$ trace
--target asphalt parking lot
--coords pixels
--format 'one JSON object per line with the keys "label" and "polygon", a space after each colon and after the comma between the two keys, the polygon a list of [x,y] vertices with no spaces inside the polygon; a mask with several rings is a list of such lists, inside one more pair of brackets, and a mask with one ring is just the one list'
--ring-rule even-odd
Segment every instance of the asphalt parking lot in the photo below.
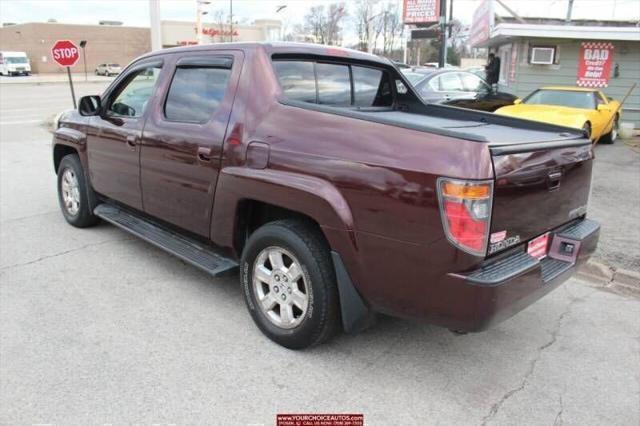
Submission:
{"label": "asphalt parking lot", "polygon": [[[640,421],[640,299],[619,294],[600,284],[576,278],[511,319],[487,332],[458,336],[440,328],[382,317],[375,327],[360,335],[339,337],[325,345],[302,352],[289,351],[270,342],[254,327],[243,301],[237,278],[214,279],[173,257],[106,224],[84,231],[68,226],[58,210],[50,148],[51,137],[43,123],[71,103],[66,84],[3,84],[0,88],[0,424],[273,424],[276,413],[363,413],[367,424],[599,424],[638,425]],[[620,141],[615,146],[598,146],[590,215],[604,223],[598,259],[640,271],[640,155]],[[79,94],[99,93],[105,82],[77,85]]]}

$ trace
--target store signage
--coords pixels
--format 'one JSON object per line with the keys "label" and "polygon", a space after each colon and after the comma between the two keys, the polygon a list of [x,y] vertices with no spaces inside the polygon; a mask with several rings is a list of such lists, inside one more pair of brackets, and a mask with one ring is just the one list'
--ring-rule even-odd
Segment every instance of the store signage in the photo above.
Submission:
{"label": "store signage", "polygon": [[470,27],[469,40],[470,45],[474,47],[490,38],[491,29],[494,23],[494,17],[493,0],[483,0],[474,12],[471,25]]}
{"label": "store signage", "polygon": [[223,30],[212,28],[203,28],[201,32],[205,35],[212,36],[237,36],[239,35],[237,30]]}
{"label": "store signage", "polygon": [[614,49],[613,44],[608,42],[582,42],[578,58],[578,71],[576,85],[582,87],[607,87],[609,79]]}
{"label": "store signage", "polygon": [[403,20],[404,24],[431,24],[439,22],[440,8],[440,0],[403,0]]}

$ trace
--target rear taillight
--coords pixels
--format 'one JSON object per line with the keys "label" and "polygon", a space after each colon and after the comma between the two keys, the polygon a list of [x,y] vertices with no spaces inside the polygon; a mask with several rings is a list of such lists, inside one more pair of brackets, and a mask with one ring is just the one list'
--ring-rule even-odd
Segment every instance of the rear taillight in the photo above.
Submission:
{"label": "rear taillight", "polygon": [[452,244],[464,251],[477,256],[484,256],[486,252],[490,225],[493,185],[493,181],[468,181],[444,178],[439,178],[437,183],[441,215],[446,236]]}

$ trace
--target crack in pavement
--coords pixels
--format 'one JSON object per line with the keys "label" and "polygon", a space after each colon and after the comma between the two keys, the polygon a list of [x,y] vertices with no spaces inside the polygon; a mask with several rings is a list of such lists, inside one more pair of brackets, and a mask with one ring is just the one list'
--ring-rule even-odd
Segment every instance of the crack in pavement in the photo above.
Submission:
{"label": "crack in pavement", "polygon": [[515,394],[523,390],[526,386],[530,377],[533,375],[537,364],[541,357],[543,352],[554,344],[556,343],[558,335],[564,319],[570,312],[572,307],[576,302],[585,300],[598,290],[595,290],[582,298],[578,297],[572,296],[563,313],[557,318],[555,326],[551,333],[551,337],[548,342],[538,347],[535,357],[530,361],[529,366],[520,384],[507,392],[495,403],[491,407],[488,414],[483,417],[481,424],[484,426],[495,417],[505,402]]}
{"label": "crack in pavement", "polygon": [[560,408],[554,420],[553,426],[558,426],[563,424],[562,413],[563,415],[564,408],[562,394],[561,396],[560,394],[559,399]]}
{"label": "crack in pavement", "polygon": [[27,262],[10,265],[5,266],[0,268],[0,272],[10,269],[18,267],[30,265],[45,260],[61,256],[70,253],[94,246],[98,246],[114,242],[129,241],[133,240],[133,238],[124,238],[120,239],[114,239],[102,241],[100,242],[87,244],[76,248],[49,255],[46,255],[31,261]]}
{"label": "crack in pavement", "polygon": [[43,216],[51,215],[55,213],[58,214],[60,210],[52,210],[50,211],[36,214],[23,216],[4,220],[0,220],[0,224],[7,224],[7,223],[19,221],[26,220]]}

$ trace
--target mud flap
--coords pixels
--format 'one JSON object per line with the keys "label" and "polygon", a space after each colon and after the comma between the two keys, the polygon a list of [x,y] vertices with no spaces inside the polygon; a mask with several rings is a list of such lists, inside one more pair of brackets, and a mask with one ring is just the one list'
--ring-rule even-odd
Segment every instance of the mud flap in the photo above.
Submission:
{"label": "mud flap", "polygon": [[374,313],[360,295],[354,286],[343,262],[339,254],[335,251],[331,251],[332,258],[336,274],[338,288],[340,300],[342,322],[345,332],[353,334],[363,331],[374,323],[375,317]]}

